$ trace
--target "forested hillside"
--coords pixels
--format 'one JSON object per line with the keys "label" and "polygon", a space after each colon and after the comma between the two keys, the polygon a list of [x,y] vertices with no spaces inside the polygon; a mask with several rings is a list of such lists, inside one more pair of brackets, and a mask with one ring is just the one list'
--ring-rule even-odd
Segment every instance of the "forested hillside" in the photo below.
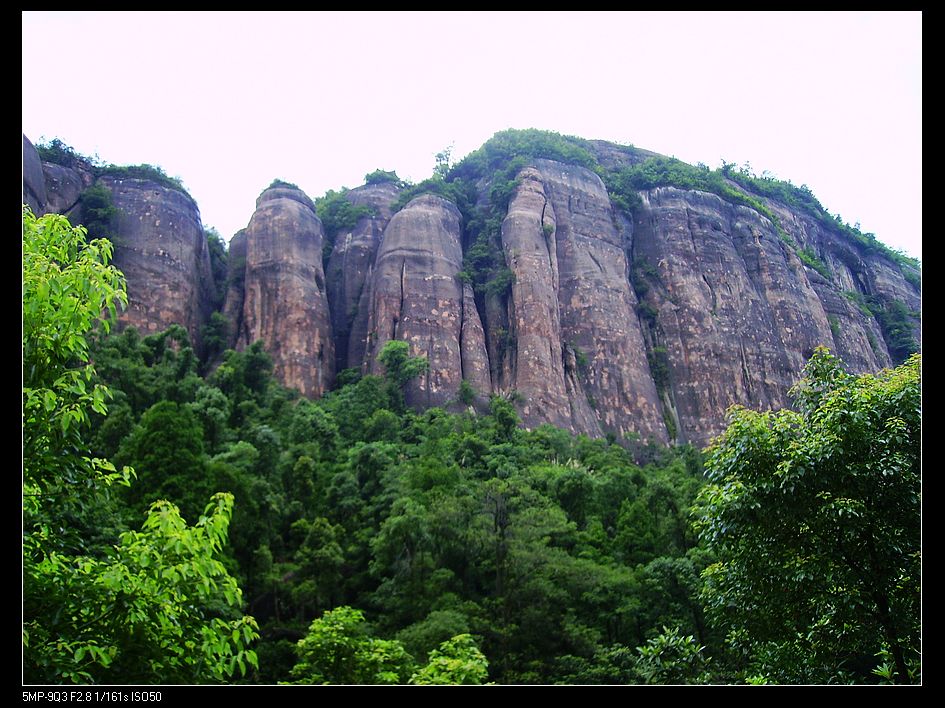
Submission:
{"label": "forested hillside", "polygon": [[411,384],[430,364],[394,338],[379,349],[375,376],[343,370],[327,394],[312,401],[274,381],[272,360],[261,342],[211,358],[209,347],[199,357],[184,327],[143,335],[132,327],[112,333],[98,313],[118,310],[126,299],[121,274],[109,266],[110,243],[92,241],[55,214],[37,220],[27,212],[24,219],[24,676],[25,682],[470,683],[806,683],[919,681],[919,357],[878,376],[851,377],[822,349],[814,356],[795,392],[796,412],[758,414],[734,410],[729,430],[708,453],[626,437],[590,438],[546,425],[522,430],[514,394],[490,396],[487,413],[475,412],[476,391],[460,386],[449,407],[418,411],[406,406]]}

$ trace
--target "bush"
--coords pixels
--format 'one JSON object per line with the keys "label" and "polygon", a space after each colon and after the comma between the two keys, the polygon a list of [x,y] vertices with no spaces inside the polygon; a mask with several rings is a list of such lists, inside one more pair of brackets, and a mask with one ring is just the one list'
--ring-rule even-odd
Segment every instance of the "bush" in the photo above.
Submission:
{"label": "bush", "polygon": [[904,279],[919,290],[921,287],[921,277],[920,272],[904,265],[901,269]]}
{"label": "bush", "polygon": [[350,190],[343,188],[339,191],[329,190],[325,195],[315,200],[316,212],[322,222],[328,242],[332,243],[339,232],[352,229],[361,218],[373,216],[373,210],[366,206],[352,204],[347,195]]}
{"label": "bush", "polygon": [[667,353],[667,349],[663,346],[655,346],[648,354],[647,359],[654,382],[658,391],[665,390],[669,382],[669,366]]}
{"label": "bush", "polygon": [[649,324],[652,325],[656,323],[658,316],[658,310],[651,304],[641,300],[637,305],[637,312],[642,319]]}
{"label": "bush", "polygon": [[84,224],[90,234],[96,238],[107,238],[114,242],[113,220],[118,213],[118,209],[112,205],[112,195],[110,190],[100,183],[96,183],[82,192],[79,199],[82,210]]}
{"label": "bush", "polygon": [[698,684],[707,682],[706,660],[703,651],[705,647],[698,644],[692,635],[681,636],[678,628],[670,629],[664,626],[661,634],[650,640],[644,645],[637,648],[638,656],[633,670],[644,684]]}
{"label": "bush", "polygon": [[578,367],[582,372],[586,372],[590,365],[590,360],[587,354],[581,349],[576,346],[572,345],[575,356],[575,360]]}
{"label": "bush", "polygon": [[270,184],[266,189],[283,188],[294,189],[299,190],[300,188],[296,184],[289,182],[276,178]]}
{"label": "bush", "polygon": [[512,286],[515,281],[515,274],[507,267],[502,267],[495,272],[483,285],[484,291],[488,294],[500,296],[504,296],[510,291]]}
{"label": "bush", "polygon": [[463,379],[460,384],[457,395],[458,400],[465,405],[471,405],[474,403],[476,395],[476,391],[466,379]]}
{"label": "bush", "polygon": [[835,340],[839,339],[841,333],[839,321],[835,315],[831,314],[832,315],[828,315],[828,320],[832,334]]}
{"label": "bush", "polygon": [[66,167],[74,167],[78,162],[88,159],[78,153],[71,147],[58,138],[54,138],[48,143],[39,143],[35,147],[42,161],[48,162]]}
{"label": "bush", "polygon": [[815,270],[828,280],[832,277],[832,273],[827,265],[820,259],[815,251],[812,248],[808,247],[803,249],[798,249],[796,252],[800,260],[808,266]]}
{"label": "bush", "polygon": [[96,176],[105,176],[117,179],[136,179],[154,182],[164,187],[181,192],[186,195],[190,196],[180,179],[168,176],[164,170],[160,167],[148,164],[143,164],[128,166],[120,166],[112,164],[95,169]]}
{"label": "bush", "polygon": [[406,186],[405,182],[399,178],[395,171],[386,171],[379,169],[365,175],[364,180],[365,184],[369,185],[389,183],[393,184],[398,187],[402,188]]}
{"label": "bush", "polygon": [[214,292],[213,306],[216,310],[222,308],[227,286],[228,261],[227,245],[217,230],[211,227],[205,229],[205,235],[207,242],[210,260],[211,272],[213,278]]}
{"label": "bush", "polygon": [[394,212],[399,211],[415,198],[424,194],[431,194],[442,197],[462,209],[461,205],[465,204],[468,200],[463,189],[463,186],[457,183],[448,182],[439,177],[432,177],[412,186],[407,187],[400,195],[391,207]]}

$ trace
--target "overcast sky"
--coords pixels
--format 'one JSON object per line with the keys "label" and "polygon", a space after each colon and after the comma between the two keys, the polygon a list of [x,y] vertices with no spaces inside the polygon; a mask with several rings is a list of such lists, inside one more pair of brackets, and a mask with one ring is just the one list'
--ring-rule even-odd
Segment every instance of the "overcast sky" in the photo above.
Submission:
{"label": "overcast sky", "polygon": [[891,245],[921,258],[921,13],[142,13],[24,13],[23,17],[23,131],[34,143],[58,137],[82,153],[120,164],[153,163],[180,178],[198,203],[205,226],[215,226],[227,240],[249,221],[258,195],[275,177],[296,183],[314,198],[333,188],[358,186],[366,173],[382,167],[416,182],[431,175],[435,154],[450,145],[457,160],[502,129],[531,127],[624,143],[716,167],[722,159],[809,186],[827,209]]}

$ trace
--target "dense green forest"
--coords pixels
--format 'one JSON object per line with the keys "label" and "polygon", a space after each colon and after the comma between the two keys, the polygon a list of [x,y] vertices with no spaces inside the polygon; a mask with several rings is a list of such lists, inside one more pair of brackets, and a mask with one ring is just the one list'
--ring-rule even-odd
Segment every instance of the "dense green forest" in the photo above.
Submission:
{"label": "dense green forest", "polygon": [[662,447],[639,440],[590,439],[546,426],[523,431],[513,401],[493,396],[487,413],[463,405],[417,412],[404,407],[403,388],[427,363],[407,355],[406,342],[390,342],[381,355],[385,377],[339,374],[337,390],[314,402],[278,385],[262,343],[200,361],[180,326],[147,337],[130,328],[115,334],[99,316],[125,303],[123,276],[108,264],[112,246],[52,214],[39,219],[24,211],[24,497],[24,680],[29,683],[678,683],[919,682],[919,358],[880,376],[850,377],[826,351],[817,352],[796,392],[796,411],[762,414],[733,409],[730,430],[704,455],[691,447]]}

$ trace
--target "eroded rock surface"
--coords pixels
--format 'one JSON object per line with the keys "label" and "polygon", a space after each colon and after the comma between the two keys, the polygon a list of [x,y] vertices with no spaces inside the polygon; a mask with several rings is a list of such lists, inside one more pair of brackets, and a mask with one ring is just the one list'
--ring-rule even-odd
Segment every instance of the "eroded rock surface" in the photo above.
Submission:
{"label": "eroded rock surface", "polygon": [[[236,345],[240,349],[260,339],[273,359],[274,373],[286,386],[294,388],[309,397],[321,397],[332,385],[335,371],[334,349],[322,261],[323,229],[312,202],[301,190],[280,186],[265,190],[257,200],[256,210],[242,234],[245,239],[245,268],[243,272],[243,298]],[[228,299],[226,306],[232,318],[238,293],[238,287]]]}
{"label": "eroded rock surface", "polygon": [[657,392],[649,373],[646,347],[636,311],[636,298],[629,285],[625,241],[629,236],[619,230],[605,187],[597,176],[584,168],[539,159],[519,174],[519,183],[501,230],[506,259],[515,276],[509,306],[515,352],[513,388],[524,396],[523,415],[526,424],[549,422],[593,435],[634,433],[666,440]]}
{"label": "eroded rock surface", "polygon": [[208,245],[196,203],[186,194],[148,180],[104,177],[100,181],[112,193],[112,205],[118,209],[114,222],[114,263],[126,276],[129,306],[118,318],[122,324],[135,326],[144,334],[159,332],[176,323],[188,330],[192,340],[199,349],[202,329],[211,315],[214,284],[210,268]]}
{"label": "eroded rock surface", "polygon": [[42,162],[35,148],[29,139],[23,134],[23,203],[28,204],[35,215],[39,216],[47,212],[46,206],[47,198]]}
{"label": "eroded rock surface", "polygon": [[378,252],[372,281],[367,353],[365,363],[369,371],[379,373],[382,368],[375,360],[385,343],[393,339],[408,341],[411,355],[425,355],[430,365],[429,372],[411,385],[407,393],[408,404],[416,406],[441,406],[454,400],[462,380],[467,375],[462,362],[470,362],[470,375],[482,382],[482,370],[487,368],[484,342],[477,336],[481,330],[476,309],[465,307],[464,286],[456,277],[462,266],[460,213],[452,203],[434,195],[423,195],[413,200],[392,218],[386,228]]}
{"label": "eroded rock surface", "polygon": [[368,328],[367,323],[370,303],[368,291],[378,248],[386,226],[392,215],[391,206],[401,191],[395,184],[388,182],[351,189],[346,195],[352,204],[369,208],[373,213],[360,219],[353,228],[336,234],[326,272],[327,290],[335,342],[336,366],[339,371],[346,368],[360,368],[364,360]]}
{"label": "eroded rock surface", "polygon": [[[758,410],[775,409],[790,405],[789,389],[800,377],[804,364],[819,344],[838,352],[855,371],[876,370],[891,363],[884,348],[872,349],[869,338],[882,338],[875,321],[859,312],[834,283],[800,261],[795,250],[780,238],[772,222],[754,210],[727,202],[712,194],[665,187],[643,192],[644,206],[635,219],[634,276],[648,292],[646,303],[656,311],[651,328],[663,378],[679,428],[679,439],[703,445],[725,428],[724,410],[736,403]],[[817,235],[799,225],[796,229],[782,217],[781,221],[801,247],[816,245]]]}

